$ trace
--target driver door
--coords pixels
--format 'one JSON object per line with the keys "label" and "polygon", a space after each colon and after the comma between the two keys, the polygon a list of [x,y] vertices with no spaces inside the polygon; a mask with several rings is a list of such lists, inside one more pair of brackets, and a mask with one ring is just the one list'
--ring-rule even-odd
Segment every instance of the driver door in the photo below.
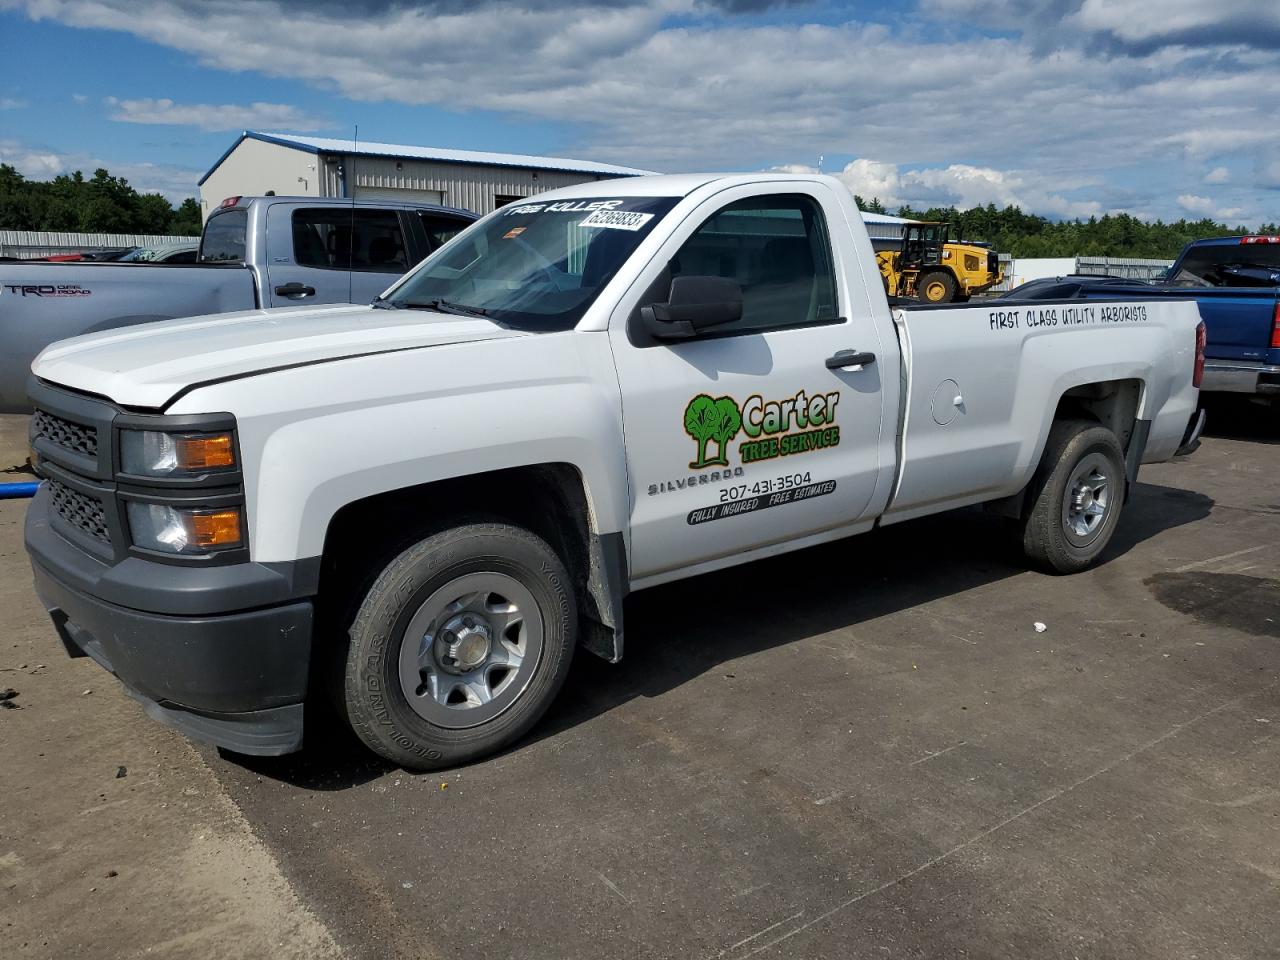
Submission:
{"label": "driver door", "polygon": [[[632,289],[647,293],[623,302],[611,318],[610,335],[621,390],[630,490],[630,563],[632,583],[657,582],[689,567],[719,564],[748,552],[854,525],[866,513],[881,473],[882,372],[896,378],[897,347],[884,354],[864,294],[855,305],[844,278],[856,261],[850,230],[830,231],[828,223],[843,224],[845,212],[823,184],[752,184],[721,192],[688,216]],[[736,281],[743,291],[743,317],[685,340],[656,340],[646,334],[638,310],[645,303],[666,300],[671,276],[718,276]],[[885,363],[869,362],[853,370],[827,364],[842,349],[883,355]]]}

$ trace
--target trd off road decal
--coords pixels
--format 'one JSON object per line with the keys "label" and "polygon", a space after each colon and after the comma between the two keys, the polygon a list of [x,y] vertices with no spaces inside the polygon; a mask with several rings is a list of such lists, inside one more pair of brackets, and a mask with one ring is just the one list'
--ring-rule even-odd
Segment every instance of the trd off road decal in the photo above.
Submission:
{"label": "trd off road decal", "polygon": [[65,284],[55,285],[41,284],[37,285],[27,284],[12,285],[7,284],[0,288],[0,292],[6,291],[11,294],[26,297],[30,296],[46,298],[53,297],[86,297],[91,295],[91,291],[76,284]]}
{"label": "trd off road decal", "polygon": [[739,459],[745,464],[833,447],[839,444],[839,428],[835,423],[839,392],[808,394],[801,389],[792,397],[777,401],[766,401],[758,394],[751,395],[741,406],[731,397],[700,394],[690,400],[684,411],[684,430],[697,446],[697,458],[689,463],[689,469],[700,470],[712,465],[729,466],[729,444],[742,432],[749,438],[738,445]]}

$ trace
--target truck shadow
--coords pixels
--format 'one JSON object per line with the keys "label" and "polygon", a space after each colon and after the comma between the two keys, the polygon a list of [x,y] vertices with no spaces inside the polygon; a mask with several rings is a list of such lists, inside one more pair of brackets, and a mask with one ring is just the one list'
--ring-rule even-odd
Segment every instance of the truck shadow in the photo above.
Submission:
{"label": "truck shadow", "polygon": [[[1005,522],[976,508],[893,526],[864,535],[642,591],[627,600],[626,656],[620,664],[610,665],[580,651],[563,692],[532,733],[509,749],[513,750],[585,723],[633,699],[660,695],[734,659],[858,624],[1018,575],[1050,576],[1029,572]],[[224,758],[257,774],[310,790],[340,790],[366,783],[395,768],[362,748],[351,733],[331,718],[317,716],[304,753],[282,758],[250,758],[224,754]],[[1139,544],[1166,531],[1208,517],[1215,501],[1190,490],[1139,483],[1103,561],[1113,563]]]}
{"label": "truck shadow", "polygon": [[1205,436],[1270,444],[1280,443],[1280,405],[1261,404],[1243,396],[1224,394],[1202,395],[1202,401],[1207,413]]}

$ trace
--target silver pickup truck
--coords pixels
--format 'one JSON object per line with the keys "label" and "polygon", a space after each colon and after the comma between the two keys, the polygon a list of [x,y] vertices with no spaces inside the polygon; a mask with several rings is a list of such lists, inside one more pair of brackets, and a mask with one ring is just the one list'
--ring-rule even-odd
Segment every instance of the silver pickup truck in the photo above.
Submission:
{"label": "silver pickup truck", "polygon": [[32,359],[49,343],[87,333],[164,319],[302,304],[368,303],[397,278],[477,218],[466,210],[429,205],[272,196],[227,198],[206,224],[196,264],[124,263],[0,263],[0,413],[28,412],[26,385]]}

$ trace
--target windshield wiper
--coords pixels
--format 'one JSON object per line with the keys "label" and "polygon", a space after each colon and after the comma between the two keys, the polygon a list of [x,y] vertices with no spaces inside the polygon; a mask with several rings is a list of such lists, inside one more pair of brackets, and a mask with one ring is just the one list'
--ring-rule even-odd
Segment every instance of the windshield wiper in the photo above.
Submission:
{"label": "windshield wiper", "polygon": [[398,302],[399,306],[411,309],[429,309],[444,313],[465,316],[489,317],[489,312],[485,308],[477,307],[442,299],[433,299],[425,302],[402,301]]}
{"label": "windshield wiper", "polygon": [[373,298],[370,304],[373,308],[390,310],[399,309],[403,309],[405,305],[399,302],[386,299],[380,296]]}

